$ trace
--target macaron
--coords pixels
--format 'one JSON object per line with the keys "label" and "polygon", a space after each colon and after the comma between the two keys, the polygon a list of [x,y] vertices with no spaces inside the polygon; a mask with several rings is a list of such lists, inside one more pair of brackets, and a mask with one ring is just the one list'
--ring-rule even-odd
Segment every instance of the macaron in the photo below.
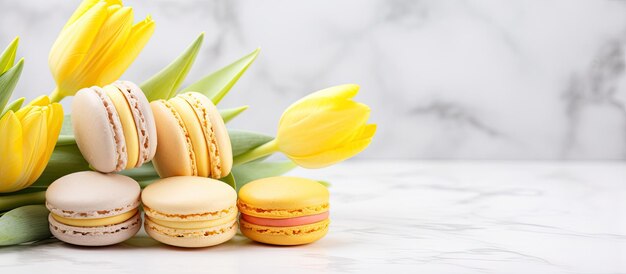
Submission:
{"label": "macaron", "polygon": [[229,174],[233,164],[231,143],[224,122],[217,109],[210,99],[202,94],[195,92],[186,92],[178,95],[168,100],[157,100],[150,103],[154,114],[159,140],[159,146],[153,161],[156,171],[162,178],[176,176],[193,176],[208,177],[218,179],[224,177]]}
{"label": "macaron", "polygon": [[237,233],[237,220],[236,191],[231,187],[223,182],[208,178],[189,176],[177,176],[158,180],[145,188],[142,193],[143,208],[146,215],[145,219],[144,228],[148,235],[158,241],[169,245],[181,247],[206,247],[220,244],[229,240]]}
{"label": "macaron", "polygon": [[157,149],[157,133],[154,118],[148,100],[140,88],[132,82],[126,81],[118,81],[112,84],[102,87],[95,86],[79,90],[74,97],[72,104],[72,124],[77,144],[83,156],[92,167],[101,172],[115,172],[140,166],[154,157]]}
{"label": "macaron", "polygon": [[71,244],[85,246],[102,246],[115,244],[127,240],[137,233],[141,226],[141,218],[138,209],[140,201],[140,185],[130,177],[116,174],[105,174],[93,171],[84,171],[66,175],[53,182],[46,191],[46,206],[50,212],[48,219],[51,233],[58,239]]}
{"label": "macaron", "polygon": [[327,234],[329,223],[329,193],[326,187],[318,182],[304,178],[280,176],[261,179],[253,181],[243,186],[240,190],[237,204],[240,212],[240,230],[245,236],[255,241],[275,245],[298,245],[311,243],[318,240]]}

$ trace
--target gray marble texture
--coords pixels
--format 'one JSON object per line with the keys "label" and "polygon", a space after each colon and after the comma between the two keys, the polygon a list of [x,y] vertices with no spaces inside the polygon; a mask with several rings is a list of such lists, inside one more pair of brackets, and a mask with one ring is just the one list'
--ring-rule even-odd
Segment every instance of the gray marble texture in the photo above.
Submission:
{"label": "gray marble texture", "polygon": [[465,162],[353,161],[322,170],[294,170],[290,175],[324,179],[331,181],[331,225],[328,235],[316,243],[294,247],[279,247],[257,244],[239,235],[227,243],[210,248],[192,250],[168,247],[149,238],[143,232],[122,244],[100,248],[76,247],[53,240],[41,242],[33,246],[19,246],[0,248],[0,273],[291,273],[579,273],[626,273],[626,187],[624,183],[626,164],[618,162]]}
{"label": "gray marble texture", "polygon": [[[260,57],[224,102],[223,106],[252,105],[246,114],[233,122],[230,126],[273,133],[283,108],[306,94],[328,86],[345,83],[359,83],[363,89],[357,99],[372,106],[372,121],[379,124],[379,131],[370,148],[360,158],[494,159],[626,159],[626,1],[617,0],[597,1],[436,1],[388,0],[312,1],[196,0],[190,1],[156,0],[145,1],[133,0],[125,3],[135,7],[137,19],[151,13],[158,25],[150,43],[125,75],[125,79],[141,82],[169,62],[201,31],[206,32],[205,44],[188,79],[193,80],[259,47],[263,49]],[[20,55],[26,57],[27,63],[17,92],[29,98],[52,91],[54,85],[47,66],[48,51],[58,32],[79,1],[55,0],[0,0],[0,45],[5,45],[16,35],[22,36]]]}

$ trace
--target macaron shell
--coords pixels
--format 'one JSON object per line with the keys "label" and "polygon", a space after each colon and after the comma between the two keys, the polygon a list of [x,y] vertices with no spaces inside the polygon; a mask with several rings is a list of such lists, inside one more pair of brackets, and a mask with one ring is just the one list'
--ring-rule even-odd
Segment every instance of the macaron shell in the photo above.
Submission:
{"label": "macaron shell", "polygon": [[72,103],[72,123],[76,141],[81,153],[90,165],[95,169],[102,172],[112,172],[121,170],[127,164],[126,147],[121,122],[113,104],[103,92],[97,87],[81,89],[77,92]]}
{"label": "macaron shell", "polygon": [[253,181],[245,185],[240,189],[239,194],[238,207],[241,212],[248,215],[265,218],[289,218],[319,214],[329,210],[329,193],[326,187],[315,181],[297,177],[280,176],[265,178]]}
{"label": "macaron shell", "polygon": [[145,221],[144,228],[148,235],[159,242],[174,246],[183,247],[207,247],[217,245],[225,242],[231,239],[237,232],[237,222],[235,221],[219,226],[203,229],[195,229],[191,230],[187,229],[175,229],[159,225],[151,221],[148,216]]}
{"label": "macaron shell", "polygon": [[118,81],[113,84],[123,91],[133,111],[134,116],[139,138],[140,157],[136,166],[140,166],[144,163],[152,160],[156,152],[157,146],[157,132],[154,117],[151,109],[150,104],[142,90],[135,84],[129,81]]}
{"label": "macaron shell", "polygon": [[122,242],[130,238],[136,234],[141,227],[141,218],[139,213],[138,213],[130,219],[119,224],[107,226],[91,227],[77,227],[65,225],[57,221],[50,215],[48,219],[51,233],[58,239],[71,244],[85,246],[103,246],[110,245]]}
{"label": "macaron shell", "polygon": [[120,89],[113,85],[108,85],[103,88],[106,94],[114,105],[122,126],[124,138],[126,144],[127,160],[127,165],[123,168],[127,169],[134,168],[139,157],[139,140],[137,127],[135,121],[134,114],[130,106],[131,102],[129,102],[124,93]]}
{"label": "macaron shell", "polygon": [[150,103],[154,116],[157,127],[157,137],[159,141],[158,148],[154,157],[153,162],[156,170],[160,177],[185,176],[197,175],[197,170],[195,164],[195,157],[190,138],[182,120],[176,111],[169,103],[164,100],[158,100]]}
{"label": "macaron shell", "polygon": [[208,178],[189,176],[179,176],[161,179],[147,186],[142,193],[142,200],[146,214],[152,217],[172,221],[190,221],[213,220],[226,217],[232,214],[232,212],[237,210],[236,205],[237,194],[233,188],[226,184],[220,181]]}
{"label": "macaron shell", "polygon": [[299,245],[311,243],[320,239],[327,234],[330,222],[329,218],[321,222],[301,226],[285,227],[275,227],[254,225],[240,218],[240,231],[244,235],[252,240],[263,243],[275,245]]}
{"label": "macaron shell", "polygon": [[140,194],[140,186],[136,181],[129,177],[116,174],[104,174],[92,171],[84,171],[66,175],[53,182],[48,188],[46,192],[46,206],[50,211],[59,216],[69,218],[101,218],[118,215],[132,210],[138,207]]}
{"label": "macaron shell", "polygon": [[226,126],[217,108],[209,98],[197,92],[188,92],[183,95],[194,97],[193,98],[201,103],[205,110],[210,120],[211,130],[214,136],[214,140],[208,140],[207,146],[215,146],[215,151],[217,154],[210,155],[211,157],[212,172],[211,177],[216,178],[221,178],[229,174],[231,171],[233,163],[232,147]]}
{"label": "macaron shell", "polygon": [[205,177],[209,177],[209,152],[201,124],[196,113],[187,101],[177,96],[177,97],[172,98],[168,101],[177,111],[184,123],[189,135],[192,145],[193,151],[195,156],[197,171],[198,172],[197,176]]}

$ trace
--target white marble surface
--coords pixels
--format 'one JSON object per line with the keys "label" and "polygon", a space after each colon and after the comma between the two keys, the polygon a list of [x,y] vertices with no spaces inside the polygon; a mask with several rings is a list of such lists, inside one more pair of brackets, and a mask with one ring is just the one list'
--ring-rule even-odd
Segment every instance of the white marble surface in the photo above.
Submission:
{"label": "white marble surface", "polygon": [[240,236],[225,244],[211,248],[190,250],[167,247],[148,238],[143,234],[117,246],[101,248],[81,248],[53,241],[31,246],[0,248],[0,273],[106,273],[154,273],[404,273],[626,273],[626,164],[618,162],[568,163],[542,162],[431,162],[370,161],[345,163],[325,170],[296,170],[292,174],[331,181],[331,228],[327,237],[311,245],[292,247],[278,247],[256,244]]}
{"label": "white marble surface", "polygon": [[[257,47],[262,47],[261,55],[224,102],[224,106],[252,105],[245,116],[232,122],[234,127],[273,133],[282,110],[292,102],[309,92],[328,86],[349,82],[361,83],[362,91],[358,98],[372,106],[372,120],[380,124],[376,140],[360,158],[486,159],[626,159],[626,0],[589,1],[579,0],[517,1],[465,0],[452,1],[374,0],[311,0],[301,1],[279,0],[262,1],[250,0],[128,0],[127,4],[135,7],[138,18],[151,13],[158,26],[152,40],[124,77],[141,83],[171,60],[200,32],[206,31],[205,45],[188,79],[195,79],[239,57]],[[0,45],[5,45],[16,35],[22,36],[20,54],[26,58],[24,80],[18,86],[18,92],[30,98],[53,90],[53,82],[47,67],[47,51],[79,0],[0,0]]]}

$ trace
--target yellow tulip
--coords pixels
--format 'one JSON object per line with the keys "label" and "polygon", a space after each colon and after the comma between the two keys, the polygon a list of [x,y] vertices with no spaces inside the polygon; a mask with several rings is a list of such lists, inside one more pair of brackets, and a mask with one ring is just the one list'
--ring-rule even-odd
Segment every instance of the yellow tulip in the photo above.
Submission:
{"label": "yellow tulip", "polygon": [[66,24],[52,47],[49,57],[49,65],[57,86],[51,96],[52,101],[56,102],[67,96],[72,96],[81,88],[92,86],[102,86],[113,82],[119,78],[135,59],[148,41],[154,30],[154,21],[149,17],[133,26],[133,11],[131,7],[124,7],[121,1],[111,0],[84,0],[74,13]]}
{"label": "yellow tulip", "polygon": [[365,149],[371,142],[376,130],[376,124],[367,124],[371,110],[367,105],[351,100],[359,91],[359,85],[350,84],[337,86],[318,91],[303,98],[291,105],[283,114],[279,123],[277,135],[275,139],[235,158],[235,164],[241,164],[259,158],[277,151],[282,152],[298,165],[307,168],[320,168],[337,163],[352,157]]}
{"label": "yellow tulip", "polygon": [[0,118],[0,162],[0,192],[11,192],[23,189],[31,185],[42,173],[52,153],[62,126],[63,116],[63,110],[61,105],[57,103],[51,103],[47,96],[40,96],[21,109],[15,112],[10,110]]}

